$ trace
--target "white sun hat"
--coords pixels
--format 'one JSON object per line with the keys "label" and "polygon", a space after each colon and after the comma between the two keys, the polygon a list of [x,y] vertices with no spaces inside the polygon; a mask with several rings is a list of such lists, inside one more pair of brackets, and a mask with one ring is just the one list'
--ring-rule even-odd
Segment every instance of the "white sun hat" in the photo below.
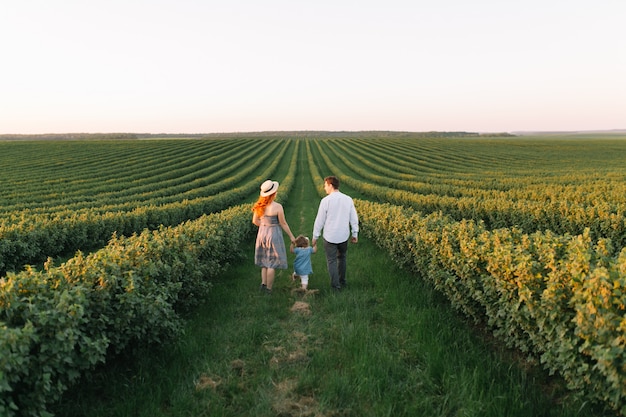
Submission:
{"label": "white sun hat", "polygon": [[278,190],[279,184],[277,181],[267,180],[260,185],[260,196],[265,197],[270,195],[274,193]]}

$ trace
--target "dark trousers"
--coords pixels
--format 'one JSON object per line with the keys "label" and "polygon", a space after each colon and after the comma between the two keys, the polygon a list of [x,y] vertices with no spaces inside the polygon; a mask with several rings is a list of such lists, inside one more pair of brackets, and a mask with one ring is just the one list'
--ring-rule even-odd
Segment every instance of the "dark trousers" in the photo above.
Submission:
{"label": "dark trousers", "polygon": [[346,255],[348,247],[348,240],[342,243],[337,244],[328,242],[324,239],[324,246],[327,263],[327,266],[330,277],[332,287],[338,289],[346,285]]}

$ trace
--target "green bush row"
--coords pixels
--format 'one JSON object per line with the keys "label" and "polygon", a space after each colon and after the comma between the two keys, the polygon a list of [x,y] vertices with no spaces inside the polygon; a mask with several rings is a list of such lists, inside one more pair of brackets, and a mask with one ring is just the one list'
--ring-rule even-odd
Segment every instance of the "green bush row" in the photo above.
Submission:
{"label": "green bush row", "polygon": [[[13,167],[11,183],[0,192],[0,227],[17,223],[33,215],[47,214],[52,215],[66,211],[76,212],[91,209],[102,211],[129,211],[128,205],[135,207],[148,201],[155,204],[169,203],[183,198],[192,199],[189,191],[198,191],[197,197],[216,193],[211,191],[202,193],[203,188],[216,184],[220,179],[229,177],[255,161],[261,154],[248,153],[242,158],[243,149],[249,148],[249,142],[213,142],[200,147],[184,141],[176,143],[137,144],[129,141],[121,148],[115,142],[108,145],[63,143],[57,145],[62,149],[56,150],[49,144],[42,144],[34,150],[22,149],[21,153],[39,153],[47,155],[45,160],[32,160],[20,170],[14,164],[20,156],[14,153],[12,159],[0,153],[0,164]],[[67,155],[71,155],[71,160],[81,163],[68,165]],[[5,149],[0,143],[0,152]]]}
{"label": "green bush row", "polygon": [[[290,142],[276,142],[276,147],[268,147],[269,151],[274,150],[278,153],[271,163],[264,167],[261,173],[252,178],[255,173],[254,169],[242,169],[238,175],[228,178],[223,178],[217,185],[222,192],[190,200],[185,200],[162,205],[151,205],[134,208],[129,211],[113,211],[100,213],[96,209],[52,218],[45,216],[32,216],[24,224],[9,228],[4,228],[0,235],[0,272],[20,270],[24,264],[41,262],[50,256],[55,256],[82,248],[90,248],[102,246],[109,240],[114,231],[119,235],[128,235],[139,232],[145,228],[155,229],[160,225],[175,225],[187,220],[197,218],[205,213],[216,212],[237,204],[257,190],[260,183],[273,173],[281,160],[288,152]],[[237,186],[245,181],[245,185]]]}
{"label": "green bush row", "polygon": [[[105,248],[85,256],[81,253],[57,267],[48,262],[42,272],[29,267],[21,273],[10,273],[0,280],[0,415],[4,417],[31,416],[49,416],[47,406],[57,400],[81,375],[122,351],[153,343],[157,344],[176,336],[181,330],[181,313],[193,308],[207,296],[213,279],[240,257],[241,242],[254,232],[250,203],[181,223],[175,227],[161,227],[127,237],[114,236]],[[281,181],[280,199],[285,202],[294,183],[299,148],[298,144],[288,160],[278,156],[254,183],[255,190],[281,163],[288,166],[288,173]]]}
{"label": "green bush row", "polygon": [[399,264],[412,268],[445,294],[454,306],[477,321],[486,322],[497,336],[509,345],[540,359],[545,368],[562,376],[572,391],[596,402],[603,402],[626,416],[626,247],[615,257],[609,239],[593,243],[588,232],[577,236],[557,235],[547,232],[524,233],[517,228],[488,230],[482,224],[471,221],[457,221],[440,213],[424,216],[410,209],[399,206],[356,200],[363,232],[389,251]]}
{"label": "green bush row", "polygon": [[181,328],[181,313],[206,297],[212,279],[222,272],[236,257],[242,241],[250,236],[252,229],[249,205],[242,205],[170,228],[148,231],[129,237],[114,237],[106,247],[86,256],[80,254],[58,267],[47,265],[43,272],[29,268],[18,274],[9,273],[0,283],[0,416],[47,416],[46,405],[59,399],[62,393],[86,371],[105,361],[106,357],[140,344],[158,343],[177,334]]}
{"label": "green bush row", "polygon": [[[355,158],[355,152],[347,152],[340,141],[329,142],[316,141],[324,160],[334,171],[340,174],[344,182],[373,200],[407,206],[423,212],[442,211],[458,220],[465,219],[482,220],[491,229],[516,225],[528,233],[538,230],[551,230],[558,234],[579,234],[589,227],[592,239],[611,238],[617,251],[626,245],[626,207],[624,203],[611,201],[611,195],[605,195],[603,199],[577,203],[573,201],[586,192],[591,194],[593,190],[592,184],[586,187],[581,183],[576,193],[571,188],[567,188],[565,193],[557,198],[546,198],[547,183],[541,191],[535,188],[517,189],[513,192],[498,192],[491,190],[473,189],[466,187],[452,195],[447,195],[442,192],[435,192],[435,187],[426,187],[414,178],[410,180],[400,180],[392,177],[390,169],[385,175],[376,174],[369,160]],[[339,167],[339,163],[343,164],[360,178],[350,176]],[[622,188],[615,194],[621,196]],[[367,155],[373,159],[374,155]]]}

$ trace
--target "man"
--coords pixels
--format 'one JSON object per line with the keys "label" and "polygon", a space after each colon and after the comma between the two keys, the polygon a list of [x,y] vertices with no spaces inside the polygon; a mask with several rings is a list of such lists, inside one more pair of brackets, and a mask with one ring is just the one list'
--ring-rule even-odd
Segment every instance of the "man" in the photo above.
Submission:
{"label": "man", "polygon": [[358,233],[359,229],[357,213],[352,198],[339,191],[339,179],[333,176],[329,176],[324,179],[324,189],[327,195],[321,200],[315,221],[312,237],[312,244],[314,247],[323,230],[323,241],[332,288],[337,291],[346,286],[346,255],[349,241],[356,244],[358,240]]}

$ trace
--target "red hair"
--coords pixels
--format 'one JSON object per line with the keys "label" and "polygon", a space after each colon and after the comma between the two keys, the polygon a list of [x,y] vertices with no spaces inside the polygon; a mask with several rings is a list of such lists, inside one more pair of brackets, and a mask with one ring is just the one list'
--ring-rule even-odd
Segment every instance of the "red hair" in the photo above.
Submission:
{"label": "red hair", "polygon": [[272,194],[264,197],[261,196],[254,205],[252,209],[252,210],[258,217],[262,217],[264,214],[266,207],[273,201],[276,196],[276,192]]}

